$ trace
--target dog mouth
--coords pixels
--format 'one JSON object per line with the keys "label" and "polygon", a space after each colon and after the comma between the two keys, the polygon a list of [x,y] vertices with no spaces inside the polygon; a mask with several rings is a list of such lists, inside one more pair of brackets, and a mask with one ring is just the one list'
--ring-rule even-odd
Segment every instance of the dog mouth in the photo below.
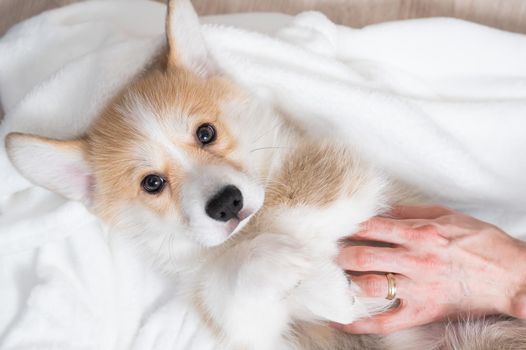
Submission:
{"label": "dog mouth", "polygon": [[251,216],[254,212],[254,210],[246,209],[242,209],[238,215],[237,219],[240,221],[242,221],[246,219]]}
{"label": "dog mouth", "polygon": [[251,216],[256,212],[256,210],[243,208],[240,212],[226,221],[213,220],[215,221],[204,227],[200,225],[192,231],[194,239],[196,239],[199,244],[205,247],[211,247],[220,246],[231,239],[238,234],[249,221]]}
{"label": "dog mouth", "polygon": [[249,181],[241,179],[241,180],[229,182],[220,186],[214,185],[215,189],[211,191],[209,186],[205,187],[206,193],[204,201],[188,201],[189,205],[189,222],[194,239],[200,244],[206,247],[211,247],[220,245],[234,236],[241,231],[250,220],[253,215],[258,212],[262,206],[264,199],[263,187]]}
{"label": "dog mouth", "polygon": [[253,210],[247,209],[242,209],[238,214],[227,222],[227,235],[230,236],[237,232],[237,230],[236,230],[240,225],[242,223],[251,216],[254,212]]}

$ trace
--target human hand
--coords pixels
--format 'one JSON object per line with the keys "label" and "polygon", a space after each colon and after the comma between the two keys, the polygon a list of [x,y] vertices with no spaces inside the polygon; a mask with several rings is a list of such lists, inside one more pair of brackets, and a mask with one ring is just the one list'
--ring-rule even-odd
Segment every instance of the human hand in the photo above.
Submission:
{"label": "human hand", "polygon": [[[390,272],[396,276],[397,296],[401,302],[398,307],[381,314],[346,325],[334,325],[339,329],[353,333],[387,333],[440,320],[450,316],[494,314],[505,314],[526,319],[526,243],[511,237],[495,226],[443,207],[412,207],[405,206],[396,208],[390,213],[392,217],[374,217],[362,225],[363,230],[352,236],[351,240],[391,242],[392,247],[348,246],[342,249],[337,259],[338,264],[350,273],[361,272],[351,280],[361,287],[364,295],[374,297],[386,297],[388,284],[385,273]],[[385,274],[372,274],[373,270]]]}

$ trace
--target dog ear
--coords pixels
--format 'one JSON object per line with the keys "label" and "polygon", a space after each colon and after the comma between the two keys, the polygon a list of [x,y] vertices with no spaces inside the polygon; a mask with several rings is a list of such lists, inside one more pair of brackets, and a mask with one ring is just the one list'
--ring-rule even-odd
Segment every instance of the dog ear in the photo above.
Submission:
{"label": "dog ear", "polygon": [[190,1],[188,0],[168,0],[167,6],[166,27],[166,35],[168,47],[168,52],[167,63],[168,69],[175,67],[185,68],[201,76],[205,77],[211,75],[215,70],[215,66],[210,57],[203,38],[198,17]]}
{"label": "dog ear", "polygon": [[10,133],[6,138],[6,150],[11,161],[20,173],[35,184],[41,186],[72,200],[87,201],[89,194],[91,178],[88,164],[85,159],[84,141],[80,140],[66,141],[60,141],[22,133]]}

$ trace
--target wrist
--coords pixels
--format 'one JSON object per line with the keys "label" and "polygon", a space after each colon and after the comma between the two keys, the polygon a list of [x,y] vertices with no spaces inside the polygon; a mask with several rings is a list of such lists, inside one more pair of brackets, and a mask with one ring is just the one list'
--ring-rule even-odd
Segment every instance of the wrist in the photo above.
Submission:
{"label": "wrist", "polygon": [[509,290],[510,294],[509,309],[506,313],[512,316],[522,319],[526,319],[526,242],[517,240],[517,246],[518,250],[516,267],[514,271],[516,278]]}

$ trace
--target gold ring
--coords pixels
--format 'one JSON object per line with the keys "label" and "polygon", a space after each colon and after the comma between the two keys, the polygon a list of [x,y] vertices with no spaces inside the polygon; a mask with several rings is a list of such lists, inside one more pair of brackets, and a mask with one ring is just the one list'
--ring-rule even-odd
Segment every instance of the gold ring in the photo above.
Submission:
{"label": "gold ring", "polygon": [[397,290],[396,281],[395,275],[391,273],[388,273],[384,276],[386,276],[388,283],[388,290],[386,298],[387,300],[391,300],[395,299]]}

